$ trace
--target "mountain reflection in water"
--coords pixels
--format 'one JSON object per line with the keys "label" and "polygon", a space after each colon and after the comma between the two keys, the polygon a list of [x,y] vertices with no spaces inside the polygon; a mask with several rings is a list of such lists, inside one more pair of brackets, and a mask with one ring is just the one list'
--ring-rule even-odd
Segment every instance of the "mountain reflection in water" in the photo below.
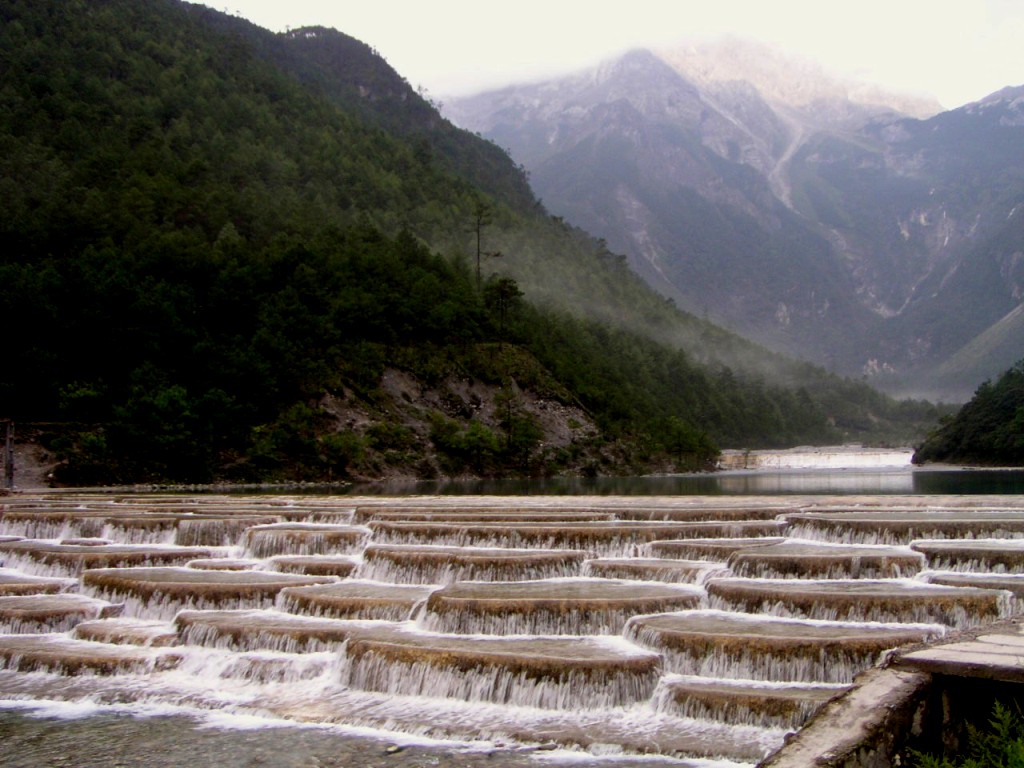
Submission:
{"label": "mountain reflection in water", "polygon": [[431,481],[415,483],[388,483],[347,487],[340,492],[358,495],[598,495],[657,496],[690,495],[720,496],[810,494],[840,495],[967,494],[1024,494],[1024,470],[1008,469],[910,468],[912,467],[878,469],[827,469],[729,470],[712,473],[631,477],[515,479],[501,480]]}

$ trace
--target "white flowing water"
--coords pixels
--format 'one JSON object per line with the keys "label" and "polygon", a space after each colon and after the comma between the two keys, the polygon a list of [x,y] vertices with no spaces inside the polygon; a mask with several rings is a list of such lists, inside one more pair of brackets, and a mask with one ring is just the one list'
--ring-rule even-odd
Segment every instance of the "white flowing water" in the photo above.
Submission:
{"label": "white flowing water", "polygon": [[818,448],[807,447],[782,450],[724,451],[719,465],[724,469],[745,470],[850,470],[905,469],[911,467],[912,449],[866,449],[858,445]]}
{"label": "white flowing water", "polygon": [[[758,500],[574,498],[562,521],[552,518],[569,505],[557,496],[509,502],[531,521],[499,521],[499,500],[419,498],[402,520],[403,500],[342,498],[204,497],[55,497],[61,503],[15,496],[0,501],[0,697],[0,715],[32,729],[12,708],[46,700],[105,707],[104,727],[118,728],[122,712],[224,713],[277,728],[282,723],[366,729],[403,746],[388,753],[390,766],[415,766],[447,748],[430,739],[456,739],[459,759],[446,765],[473,765],[474,750],[487,750],[498,767],[575,756],[576,761],[718,766],[754,763],[775,748],[817,708],[893,647],[1019,611],[1018,602],[1000,581],[988,589],[931,585],[935,564],[961,575],[1014,571],[1024,523],[1024,499],[978,510],[955,500],[927,506],[867,500],[779,504],[776,519],[767,519]],[[150,550],[153,563],[96,570],[92,551],[127,558]],[[187,546],[208,548],[207,556],[172,566],[154,564]],[[964,534],[967,520],[978,525],[985,538]]]}

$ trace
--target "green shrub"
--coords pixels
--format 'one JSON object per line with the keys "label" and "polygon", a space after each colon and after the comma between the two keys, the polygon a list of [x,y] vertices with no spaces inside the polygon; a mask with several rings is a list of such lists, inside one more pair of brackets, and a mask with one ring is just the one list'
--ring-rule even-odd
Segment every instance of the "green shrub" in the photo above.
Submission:
{"label": "green shrub", "polygon": [[1024,720],[1018,706],[1012,711],[997,701],[994,705],[991,718],[989,722],[990,730],[983,730],[968,723],[968,743],[965,755],[939,757],[918,752],[912,753],[914,765],[920,768],[1024,768]]}

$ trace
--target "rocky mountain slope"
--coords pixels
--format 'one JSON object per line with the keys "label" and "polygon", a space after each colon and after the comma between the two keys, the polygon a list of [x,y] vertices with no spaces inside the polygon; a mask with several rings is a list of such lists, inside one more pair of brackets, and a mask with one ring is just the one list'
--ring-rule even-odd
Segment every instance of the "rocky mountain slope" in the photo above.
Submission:
{"label": "rocky mountain slope", "polygon": [[449,102],[446,110],[455,121],[494,140],[530,170],[534,189],[549,209],[609,241],[657,289],[687,308],[780,350],[826,364],[846,374],[879,376],[876,381],[895,390],[959,399],[1024,354],[1024,334],[1014,335],[1020,321],[1021,224],[1016,207],[1024,198],[1024,129],[1019,91],[1010,88],[974,105],[946,113],[926,99],[893,95],[829,78],[818,69],[755,46],[730,41],[716,46],[691,46],[663,52],[634,51],[595,69],[555,81],[514,87]]}

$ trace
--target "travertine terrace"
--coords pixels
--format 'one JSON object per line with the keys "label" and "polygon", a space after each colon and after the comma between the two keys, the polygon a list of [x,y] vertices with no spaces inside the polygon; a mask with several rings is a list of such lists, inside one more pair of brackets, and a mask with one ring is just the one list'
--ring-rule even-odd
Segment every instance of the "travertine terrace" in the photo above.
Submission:
{"label": "travertine terrace", "polygon": [[844,693],[891,652],[1017,615],[1024,574],[1024,499],[1017,497],[713,497],[352,497],[39,493],[0,498],[0,698],[87,699],[94,702],[164,701],[313,723],[341,723],[470,741],[498,741],[507,749],[555,748],[667,756],[685,762],[709,758],[751,765],[771,754],[822,705]]}

